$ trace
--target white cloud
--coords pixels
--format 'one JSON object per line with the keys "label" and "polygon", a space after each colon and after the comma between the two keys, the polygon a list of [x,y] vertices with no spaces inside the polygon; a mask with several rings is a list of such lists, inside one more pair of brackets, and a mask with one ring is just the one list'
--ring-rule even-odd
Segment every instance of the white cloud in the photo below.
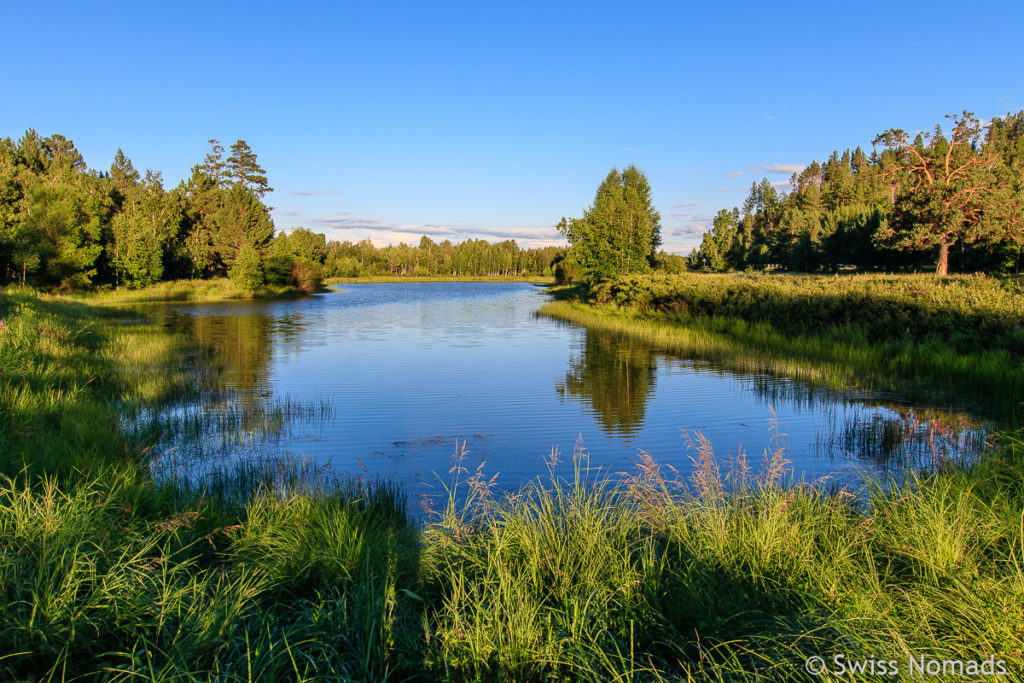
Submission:
{"label": "white cloud", "polygon": [[709,230],[708,225],[699,223],[672,229],[667,231],[667,235],[675,237],[699,237]]}
{"label": "white cloud", "polygon": [[748,167],[751,169],[759,169],[768,173],[785,174],[790,175],[794,173],[798,173],[804,169],[805,165],[801,164],[761,163]]}
{"label": "white cloud", "polygon": [[293,195],[308,197],[327,195],[339,195],[343,193],[339,191],[329,190],[327,191],[293,191],[289,193]]}
{"label": "white cloud", "polygon": [[438,242],[448,240],[459,242],[469,239],[482,239],[492,242],[514,239],[521,248],[552,246],[563,246],[567,243],[554,226],[519,226],[494,228],[447,224],[403,224],[387,222],[377,217],[363,216],[358,211],[350,211],[311,220],[310,224],[323,231],[329,239],[352,242],[369,239],[378,247],[390,244],[416,244],[424,235]]}
{"label": "white cloud", "polygon": [[734,171],[729,173],[728,172],[727,177],[732,178],[741,176],[745,175],[745,171]]}
{"label": "white cloud", "polygon": [[683,202],[671,205],[670,208],[684,208],[696,206],[704,203],[704,200],[697,200],[695,201],[691,201]]}

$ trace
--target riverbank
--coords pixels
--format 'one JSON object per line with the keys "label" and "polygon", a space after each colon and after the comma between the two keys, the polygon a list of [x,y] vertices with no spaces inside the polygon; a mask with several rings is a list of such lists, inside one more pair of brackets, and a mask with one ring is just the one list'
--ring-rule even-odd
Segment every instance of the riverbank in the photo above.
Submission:
{"label": "riverbank", "polygon": [[686,274],[624,277],[587,294],[565,287],[557,300],[543,307],[539,314],[642,340],[667,352],[709,360],[736,371],[782,375],[836,389],[858,389],[935,395],[939,400],[977,408],[1012,425],[1024,417],[1024,292],[1020,281],[975,277],[937,279],[933,276],[865,276],[715,275]]}
{"label": "riverbank", "polygon": [[355,278],[329,278],[323,281],[325,285],[336,284],[377,283],[402,283],[407,282],[411,283],[430,282],[478,282],[501,283],[518,282],[538,284],[551,284],[555,283],[555,278],[547,276],[457,276],[370,276]]}
{"label": "riverbank", "polygon": [[215,278],[204,280],[180,280],[160,282],[146,287],[135,289],[126,288],[90,291],[72,295],[74,299],[99,305],[169,301],[184,302],[209,302],[254,299],[285,299],[301,297],[307,295],[301,289],[286,285],[265,285],[251,291],[226,278]]}
{"label": "riverbank", "polygon": [[644,457],[622,481],[588,486],[586,453],[563,454],[576,463],[574,482],[549,481],[510,499],[493,497],[484,473],[454,472],[448,486],[459,493],[422,528],[411,523],[403,492],[387,485],[334,484],[287,462],[225,469],[205,482],[155,484],[148,469],[156,435],[126,431],[120,418],[131,408],[160,405],[189,393],[195,379],[179,363],[182,354],[195,354],[194,341],[85,301],[12,289],[0,297],[0,580],[6,599],[0,602],[0,678],[210,679],[225,680],[802,680],[807,657],[894,660],[907,673],[910,656],[930,661],[1004,659],[1015,674],[1024,655],[1023,440],[1011,434],[972,467],[945,466],[890,493],[878,489],[866,503],[826,486],[781,487],[785,450],[772,451],[763,477],[728,475],[710,445],[693,436],[697,475],[683,482]]}

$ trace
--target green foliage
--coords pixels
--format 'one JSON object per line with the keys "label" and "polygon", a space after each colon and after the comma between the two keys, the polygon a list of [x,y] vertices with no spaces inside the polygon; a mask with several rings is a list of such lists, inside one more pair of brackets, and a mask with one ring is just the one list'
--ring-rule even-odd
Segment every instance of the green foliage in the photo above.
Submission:
{"label": "green foliage", "polygon": [[941,393],[945,400],[970,401],[1004,417],[1019,416],[1024,394],[1024,328],[1024,286],[1020,281],[974,276],[950,277],[938,283],[929,276],[860,275],[854,276],[724,275],[689,274],[678,276],[654,275],[626,276],[600,286],[594,292],[597,301],[611,306],[596,311],[559,302],[541,310],[582,324],[606,326],[611,331],[638,326],[654,344],[685,356],[699,356],[745,372],[772,372],[842,389],[849,387]]}
{"label": "green foliage", "polygon": [[376,248],[368,239],[358,243],[328,241],[324,235],[301,227],[277,236],[262,196],[271,189],[252,149],[241,139],[233,145],[228,159],[218,140],[210,140],[211,150],[177,188],[165,191],[158,172],[139,173],[124,152],[118,148],[108,174],[90,173],[73,144],[62,136],[41,137],[31,129],[19,140],[0,139],[0,282],[15,281],[47,286],[149,285],[165,279],[223,277],[233,270],[240,249],[247,245],[258,253],[266,281],[279,285],[300,280],[303,288],[312,289],[322,277],[403,276],[430,277],[513,277],[554,275],[554,259],[565,250],[555,247],[520,249],[512,239],[493,244],[480,240],[436,243],[424,236],[416,246],[402,244]]}
{"label": "green foliage", "polygon": [[1002,156],[993,144],[980,145],[981,127],[977,119],[966,111],[960,116],[951,116],[954,125],[948,141],[938,126],[933,134],[922,134],[912,143],[904,130],[890,129],[876,139],[895,155],[898,163],[887,173],[899,184],[900,192],[896,199],[894,212],[888,229],[879,233],[879,238],[901,248],[910,247],[924,248],[939,246],[939,257],[936,271],[940,276],[948,273],[948,248],[957,240],[967,243],[982,241],[991,242],[1014,239],[1020,242],[1020,231],[1024,226],[1024,202],[1012,186],[1010,176],[1002,168]]}
{"label": "green foliage", "polygon": [[39,255],[49,276],[62,283],[75,287],[87,285],[96,273],[96,262],[103,250],[101,243],[102,228],[109,206],[106,198],[84,186],[61,183],[56,185],[40,185],[31,191],[27,218],[24,227],[25,233],[35,239]]}
{"label": "green foliage", "polygon": [[708,270],[714,272],[722,272],[728,269],[728,259],[733,251],[737,239],[739,215],[738,210],[734,209],[730,211],[723,209],[713,218],[713,230],[704,234],[701,247],[688,257],[689,269],[698,270]]}
{"label": "green foliage", "polygon": [[580,266],[584,279],[591,283],[606,281],[619,275],[650,270],[649,260],[660,245],[660,215],[653,207],[650,187],[645,175],[633,165],[620,172],[613,168],[598,187],[593,205],[585,211],[582,218],[562,219],[558,226],[559,232],[569,240],[573,260]]}
{"label": "green foliage", "polygon": [[[268,184],[265,170],[258,164],[256,155],[244,140],[238,140],[231,147],[231,155],[224,164],[226,178],[236,185],[251,191],[255,196],[262,198],[264,194],[273,190]],[[215,141],[211,141],[216,154],[218,146]],[[211,168],[216,168],[215,164],[211,163]]]}
{"label": "green foliage", "polygon": [[229,277],[233,282],[250,291],[254,291],[265,282],[261,257],[255,247],[244,243],[239,249],[229,272]]}
{"label": "green foliage", "polygon": [[290,275],[289,284],[306,293],[312,293],[320,291],[324,276],[322,268],[320,264],[304,257],[300,257],[294,261]]}
{"label": "green foliage", "polygon": [[116,272],[119,281],[139,285],[148,285],[159,281],[163,275],[165,254],[173,239],[177,235],[182,218],[181,208],[177,195],[164,192],[159,174],[148,171],[143,184],[127,185],[120,191],[121,210],[115,214],[110,223],[110,228],[113,238],[108,244],[109,260]]}
{"label": "green foliage", "polygon": [[213,217],[216,231],[213,235],[213,244],[220,261],[229,269],[233,267],[242,250],[246,248],[261,258],[274,236],[274,227],[267,208],[262,204],[256,194],[237,183],[224,193],[222,206]]}
{"label": "green foliage", "polygon": [[950,270],[1019,273],[1023,263],[1021,241],[1024,236],[1024,200],[1021,193],[1024,164],[1021,122],[1024,112],[993,119],[983,139],[978,121],[966,113],[953,117],[953,128],[948,137],[940,129],[911,141],[905,131],[890,129],[874,140],[884,148],[868,157],[860,148],[833,153],[823,165],[815,161],[791,177],[792,192],[780,195],[767,179],[754,183],[741,211],[735,209],[737,228],[730,243],[731,228],[715,225],[690,257],[690,268],[711,271],[781,269],[808,272],[835,272],[847,266],[863,270],[918,271],[932,266],[942,275]]}

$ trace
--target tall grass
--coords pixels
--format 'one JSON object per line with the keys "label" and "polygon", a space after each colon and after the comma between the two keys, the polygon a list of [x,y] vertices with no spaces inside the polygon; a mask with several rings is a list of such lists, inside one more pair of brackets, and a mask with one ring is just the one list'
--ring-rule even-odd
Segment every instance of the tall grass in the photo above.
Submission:
{"label": "tall grass", "polygon": [[253,291],[249,290],[226,278],[214,278],[206,280],[186,280],[164,281],[138,289],[121,288],[114,290],[99,290],[76,294],[75,298],[99,305],[113,305],[133,303],[170,301],[187,302],[205,302],[246,299],[297,298],[305,294],[295,287],[278,285],[265,285]]}

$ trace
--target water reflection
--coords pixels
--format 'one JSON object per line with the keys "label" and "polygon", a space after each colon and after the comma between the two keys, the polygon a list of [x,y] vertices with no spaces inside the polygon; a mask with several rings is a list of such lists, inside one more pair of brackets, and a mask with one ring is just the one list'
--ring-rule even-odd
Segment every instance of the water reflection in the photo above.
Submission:
{"label": "water reflection", "polygon": [[790,446],[795,476],[809,481],[828,475],[857,481],[866,469],[881,471],[931,466],[978,452],[987,428],[955,409],[923,408],[928,404],[903,397],[829,390],[763,374],[738,374],[702,361],[668,356],[634,340],[535,317],[545,295],[529,285],[434,283],[427,285],[350,285],[346,290],[295,301],[152,305],[142,311],[155,322],[192,337],[203,351],[197,361],[207,382],[201,398],[155,417],[153,431],[164,435],[164,452],[200,463],[287,456],[339,473],[391,478],[412,486],[433,485],[449,471],[456,441],[468,443],[471,469],[486,460],[488,473],[501,472],[500,485],[511,490],[545,472],[544,457],[557,445],[566,453],[581,434],[593,465],[610,474],[628,469],[640,447],[685,476],[692,466],[679,430],[705,432],[718,453],[759,453],[770,444],[769,422],[774,412]]}
{"label": "water reflection", "polygon": [[607,433],[628,435],[636,433],[644,424],[646,404],[654,393],[657,367],[655,354],[649,347],[637,342],[601,332],[587,331],[582,346],[572,359],[564,380],[557,383],[556,390],[563,398],[570,397],[583,402],[592,410]]}
{"label": "water reflection", "polygon": [[145,312],[155,321],[195,340],[204,353],[203,362],[216,369],[216,381],[219,387],[236,391],[242,400],[257,400],[270,394],[270,362],[273,356],[275,344],[296,340],[302,333],[301,317],[293,316],[283,317],[256,313],[229,315],[218,314],[212,307],[208,315],[186,314],[170,308],[150,307]]}
{"label": "water reflection", "polygon": [[[917,396],[912,407],[907,398],[817,386],[766,374],[739,374],[703,361],[678,358],[657,352],[651,347],[618,334],[586,329],[569,362],[569,371],[555,385],[556,393],[563,399],[571,398],[596,417],[605,434],[611,436],[634,435],[644,429],[648,403],[655,399],[658,373],[702,376],[715,380],[714,387],[720,391],[723,383],[740,384],[769,414],[782,405],[790,417],[802,415],[815,416],[823,421],[808,444],[815,456],[827,460],[865,463],[875,470],[891,472],[909,468],[930,470],[983,449],[990,431],[986,424],[962,412],[923,405],[928,395]],[[742,421],[743,402],[718,404]],[[702,402],[701,390],[691,388],[693,401]],[[705,409],[712,410],[713,400],[708,396]]]}

